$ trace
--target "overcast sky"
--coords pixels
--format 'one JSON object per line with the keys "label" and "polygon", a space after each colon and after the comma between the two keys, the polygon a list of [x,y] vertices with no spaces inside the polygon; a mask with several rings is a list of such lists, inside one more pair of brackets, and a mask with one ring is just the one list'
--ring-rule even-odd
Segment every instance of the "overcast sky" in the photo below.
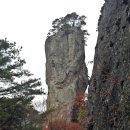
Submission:
{"label": "overcast sky", "polygon": [[[88,38],[86,49],[86,62],[92,60],[93,60],[94,51],[95,43],[96,45],[97,34],[96,30],[97,28],[97,24],[98,18],[100,14],[100,9],[104,2],[104,0],[0,0],[0,39],[5,38],[7,38],[10,42],[14,42],[15,41],[19,46],[23,46],[22,55],[22,56],[27,62],[26,66],[24,66],[37,76],[35,77],[40,77],[42,80],[43,86],[46,86],[45,81],[45,55],[44,46],[46,38],[48,31],[51,27],[51,24],[54,19],[64,16],[69,13],[73,12],[77,12],[77,14],[87,16],[87,29],[90,34]],[[89,66],[89,76],[91,73],[91,69],[93,68]]]}

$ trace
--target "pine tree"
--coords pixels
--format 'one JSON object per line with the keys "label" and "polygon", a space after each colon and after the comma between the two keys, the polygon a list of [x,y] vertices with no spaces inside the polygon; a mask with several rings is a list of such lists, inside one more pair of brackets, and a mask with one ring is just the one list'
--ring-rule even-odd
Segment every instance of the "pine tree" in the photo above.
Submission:
{"label": "pine tree", "polygon": [[[27,106],[29,106],[31,102],[35,95],[44,93],[42,89],[37,89],[37,87],[41,86],[41,84],[40,79],[30,77],[34,74],[29,73],[31,72],[30,71],[23,69],[23,65],[26,63],[24,59],[21,59],[20,54],[22,47],[18,47],[17,48],[16,43],[9,43],[6,39],[4,40],[0,40],[0,128],[3,128],[7,130],[21,129],[23,126],[25,119],[27,119],[28,114],[27,113]],[[23,78],[25,79],[26,77],[26,80],[23,80]]]}
{"label": "pine tree", "polygon": [[72,14],[68,14],[64,17],[61,17],[57,19],[55,19],[52,23],[52,30],[51,28],[47,36],[48,37],[55,35],[56,33],[65,28],[71,27],[75,27],[79,28],[83,31],[84,35],[89,35],[87,31],[88,30],[83,30],[83,28],[82,27],[86,25],[85,19],[87,18],[83,15],[81,16],[80,16],[75,12],[70,13]]}

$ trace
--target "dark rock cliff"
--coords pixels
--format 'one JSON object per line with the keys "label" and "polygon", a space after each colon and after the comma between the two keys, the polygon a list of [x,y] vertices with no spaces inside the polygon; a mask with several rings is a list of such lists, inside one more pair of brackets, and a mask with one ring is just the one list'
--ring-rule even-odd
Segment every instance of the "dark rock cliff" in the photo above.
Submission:
{"label": "dark rock cliff", "polygon": [[89,106],[90,116],[91,120],[89,126],[89,130],[130,130],[130,0],[105,0],[105,3],[103,7],[102,6],[101,14],[98,25],[98,29],[99,33],[95,50],[94,64],[89,90],[89,98],[88,96]]}
{"label": "dark rock cliff", "polygon": [[81,91],[84,92],[86,89],[88,84],[88,80],[87,69],[85,63],[84,39],[84,35],[82,30],[76,27],[72,27],[68,28],[65,28],[61,30],[56,34],[48,38],[47,39],[45,44],[46,58],[46,80],[48,87],[47,110],[48,109],[49,110],[58,108],[58,112],[55,116],[53,114],[54,118],[59,116],[63,118],[64,115],[66,119],[67,118],[72,119],[71,110],[72,106],[71,105],[75,98],[77,93]]}

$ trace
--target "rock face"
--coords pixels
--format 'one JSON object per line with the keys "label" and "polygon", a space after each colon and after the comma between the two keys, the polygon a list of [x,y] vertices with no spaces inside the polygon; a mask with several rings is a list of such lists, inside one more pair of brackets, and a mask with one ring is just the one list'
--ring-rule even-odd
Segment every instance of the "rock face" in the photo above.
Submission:
{"label": "rock face", "polygon": [[99,33],[96,47],[95,48],[94,66],[90,84],[89,91],[89,109],[90,113],[91,121],[89,125],[89,130],[130,130],[130,0],[105,0],[105,3],[103,7],[102,6],[101,14],[98,25],[98,29]]}
{"label": "rock face", "polygon": [[53,36],[49,37],[46,41],[45,45],[46,59],[46,82],[48,86],[48,88],[47,109],[50,110],[55,108],[62,107],[67,110],[65,111],[67,112],[59,112],[60,116],[61,116],[67,113],[69,118],[72,119],[71,106],[68,105],[71,104],[75,98],[77,93],[81,91],[83,92],[86,90],[88,83],[87,69],[85,63],[84,41],[84,36],[82,30],[78,28],[74,27],[69,27],[71,28],[64,28],[64,29]]}

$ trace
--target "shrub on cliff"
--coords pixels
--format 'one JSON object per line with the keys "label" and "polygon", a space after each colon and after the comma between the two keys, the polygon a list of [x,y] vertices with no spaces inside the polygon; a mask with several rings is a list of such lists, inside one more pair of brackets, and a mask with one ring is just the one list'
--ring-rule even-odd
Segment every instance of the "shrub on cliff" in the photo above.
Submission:
{"label": "shrub on cliff", "polygon": [[85,94],[85,93],[81,91],[82,92],[79,92],[75,98],[73,105],[74,108],[77,109],[77,113],[75,113],[77,116],[77,120],[81,126],[85,128],[88,124],[89,120],[88,118],[87,103],[86,98],[87,100],[87,94]]}

